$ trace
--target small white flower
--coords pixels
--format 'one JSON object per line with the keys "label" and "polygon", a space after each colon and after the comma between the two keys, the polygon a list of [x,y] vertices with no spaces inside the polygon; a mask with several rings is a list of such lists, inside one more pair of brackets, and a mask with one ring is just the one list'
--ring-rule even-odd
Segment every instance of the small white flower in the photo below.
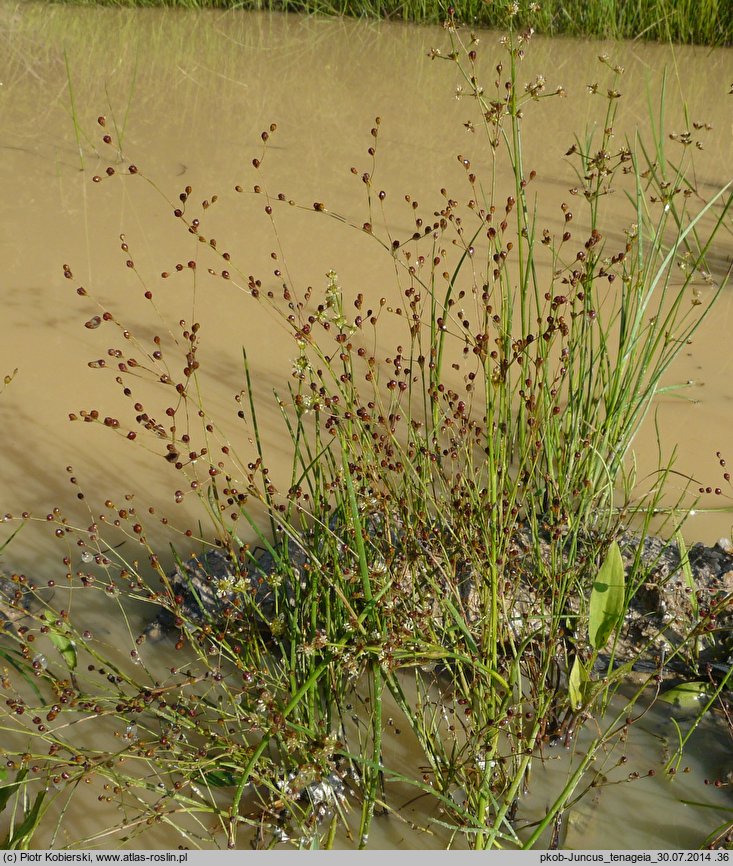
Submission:
{"label": "small white flower", "polygon": [[217,584],[216,594],[218,598],[226,598],[234,589],[234,581],[231,575],[230,575],[225,578],[220,579]]}

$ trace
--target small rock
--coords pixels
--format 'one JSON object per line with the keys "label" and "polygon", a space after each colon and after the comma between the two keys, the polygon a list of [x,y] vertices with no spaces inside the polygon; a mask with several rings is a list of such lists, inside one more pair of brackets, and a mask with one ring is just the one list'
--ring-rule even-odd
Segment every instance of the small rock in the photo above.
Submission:
{"label": "small rock", "polygon": [[733,557],[733,543],[730,538],[726,537],[721,537],[716,543],[716,547],[720,548],[723,552]]}

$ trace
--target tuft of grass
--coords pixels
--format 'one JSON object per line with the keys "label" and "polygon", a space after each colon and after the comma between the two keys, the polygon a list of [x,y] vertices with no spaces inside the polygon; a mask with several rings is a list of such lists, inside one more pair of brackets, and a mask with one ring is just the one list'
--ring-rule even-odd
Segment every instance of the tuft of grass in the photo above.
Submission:
{"label": "tuft of grass", "polygon": [[[0,791],[18,842],[62,839],[62,819],[48,828],[43,820],[53,802],[64,816],[79,786],[98,785],[100,801],[121,809],[80,846],[136,841],[148,827],[164,824],[187,846],[330,847],[338,840],[365,849],[379,815],[396,811],[405,791],[436,809],[450,844],[475,848],[534,847],[597,782],[596,758],[610,763],[640,717],[637,701],[656,698],[662,662],[617,706],[636,658],[620,658],[625,615],[645,576],[638,564],[624,577],[617,539],[632,517],[649,526],[667,471],[644,501],[623,495],[625,455],[665,375],[725,286],[706,266],[710,248],[733,205],[730,184],[703,202],[691,183],[692,138],[616,141],[623,70],[601,57],[604,82],[596,88],[601,123],[569,149],[579,175],[556,228],[544,223],[523,156],[523,132],[538,101],[565,97],[541,76],[524,83],[520,64],[533,36],[515,18],[497,51],[495,83],[480,84],[477,35],[447,20],[450,45],[431,54],[460,74],[475,128],[491,157],[483,169],[462,157],[464,192],[441,189],[436,205],[423,209],[407,195],[409,230],[392,229],[375,177],[381,120],[371,128],[370,169],[363,172],[366,219],[351,223],[319,201],[302,206],[268,190],[265,158],[278,127],[263,130],[258,182],[248,194],[262,199],[276,235],[279,209],[298,208],[370,242],[394,267],[392,298],[350,293],[330,270],[321,291],[289,284],[255,277],[224,240],[207,234],[207,214],[224,203],[215,195],[197,204],[191,186],[167,203],[181,227],[187,263],[160,278],[187,280],[197,301],[209,277],[244,321],[252,305],[264,306],[287,336],[293,375],[275,397],[292,442],[289,487],[277,490],[245,350],[235,410],[245,433],[232,442],[206,407],[199,370],[203,328],[172,313],[161,336],[146,341],[100,305],[86,327],[110,335],[106,355],[90,365],[112,375],[129,409],[115,417],[95,408],[78,409],[71,420],[95,423],[166,460],[175,502],[196,496],[208,514],[209,524],[169,530],[180,571],[193,544],[201,565],[214,551],[228,566],[197,587],[172,581],[134,503],[107,503],[85,528],[54,508],[45,521],[66,548],[56,607],[23,575],[13,575],[18,597],[35,593],[37,601],[13,636],[1,689],[8,711],[0,720],[9,781]],[[573,749],[584,726],[596,731],[539,822],[526,828],[522,804],[534,765],[555,742]],[[420,771],[409,775],[389,758],[392,717],[420,749]],[[139,608],[169,611],[176,650],[149,646]],[[629,220],[617,243],[604,225],[604,199],[614,188],[628,194]],[[125,644],[110,647],[85,620],[95,605],[120,622]],[[94,183],[152,183],[133,163],[92,178]],[[401,326],[400,343],[383,350],[379,328],[388,315]],[[126,264],[146,284],[123,235]],[[115,160],[122,147],[99,117]],[[610,772],[633,783],[620,755]],[[695,657],[699,634],[693,626],[684,643]],[[73,573],[71,551],[80,551],[84,567]],[[78,731],[92,728],[95,745],[85,745]],[[149,290],[151,318],[160,315]],[[76,294],[94,304],[85,286]]]}
{"label": "tuft of grass", "polygon": [[[523,2],[488,3],[483,0],[466,0],[455,7],[461,19],[472,26],[504,30],[510,25],[520,27],[532,26],[542,34],[613,39],[640,39],[707,45],[729,45],[733,40],[733,10],[727,0],[545,0],[541,3]],[[431,24],[441,23],[446,13],[446,5],[438,0],[69,0],[80,5],[102,5],[134,7],[166,6],[196,9],[264,10],[314,14],[381,18]]]}

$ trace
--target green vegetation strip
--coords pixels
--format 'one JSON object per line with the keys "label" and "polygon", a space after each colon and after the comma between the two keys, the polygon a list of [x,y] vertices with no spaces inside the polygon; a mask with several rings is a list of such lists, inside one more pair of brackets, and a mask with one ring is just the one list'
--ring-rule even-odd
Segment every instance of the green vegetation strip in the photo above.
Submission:
{"label": "green vegetation strip", "polygon": [[[469,25],[490,28],[523,28],[531,26],[545,35],[585,36],[612,39],[642,39],[691,44],[726,45],[733,43],[733,5],[727,0],[547,0],[541,3],[486,2],[481,0],[454,3],[457,18]],[[447,13],[447,4],[438,0],[291,0],[69,0],[78,5],[93,5],[137,7],[169,6],[173,7],[281,11],[302,13],[377,18],[432,24],[442,23]]]}
{"label": "green vegetation strip", "polygon": [[[488,849],[505,845],[561,847],[575,805],[609,785],[630,784],[658,773],[644,758],[639,770],[626,763],[631,730],[660,696],[662,676],[682,670],[690,682],[666,692],[666,702],[693,704],[693,719],[675,722],[676,748],[660,771],[674,777],[694,730],[708,713],[731,735],[728,597],[705,599],[681,542],[682,579],[692,598],[671,621],[663,601],[638,640],[631,602],[660,572],[640,560],[626,567],[621,541],[629,524],[648,529],[658,519],[672,463],[659,465],[648,494],[637,491],[625,457],[666,376],[729,281],[724,259],[733,204],[733,180],[704,198],[694,179],[704,176],[692,133],[665,135],[663,92],[651,137],[621,138],[623,70],[601,53],[595,117],[567,154],[577,173],[573,207],[560,203],[561,221],[548,222],[525,160],[524,143],[540,100],[562,98],[563,89],[547,92],[543,75],[525,87],[519,71],[530,37],[513,28],[501,43],[475,36],[449,18],[446,47],[432,54],[460,76],[489,159],[474,166],[464,157],[463,203],[442,187],[440,210],[423,210],[406,195],[415,230],[397,238],[375,178],[380,119],[375,117],[364,213],[352,222],[325,207],[272,194],[270,169],[261,167],[277,125],[265,129],[252,197],[258,197],[277,237],[285,207],[368,243],[395,269],[389,296],[357,293],[329,269],[324,288],[275,285],[249,274],[250,254],[237,243],[230,255],[208,233],[208,210],[219,194],[198,205],[189,185],[173,200],[133,162],[87,178],[91,184],[149,184],[180,224],[181,248],[188,260],[192,233],[199,241],[168,311],[152,305],[138,335],[83,286],[76,287],[91,332],[103,323],[128,349],[107,349],[120,363],[90,362],[132,401],[119,419],[83,408],[69,418],[95,422],[166,465],[175,503],[189,490],[207,516],[197,527],[167,524],[179,581],[166,571],[160,544],[147,532],[156,510],[106,500],[100,518],[79,524],[55,506],[45,517],[5,514],[1,555],[23,525],[38,522],[65,547],[46,584],[13,572],[0,577],[0,627],[7,618],[0,658],[0,804],[7,848],[147,844],[143,830],[165,822],[171,847],[380,846],[374,827],[397,814],[430,844]],[[257,371],[242,349],[242,390],[235,398],[243,428],[230,439],[204,399],[197,355],[208,331],[180,315],[203,304],[205,272],[246,338],[254,307],[264,308],[294,366],[276,401],[290,437],[287,489],[273,484],[283,457],[258,415]],[[533,766],[553,763],[556,745],[569,753],[554,792],[528,800]],[[89,834],[74,819],[88,804],[73,800],[86,789],[110,806]],[[164,619],[172,641],[155,647],[138,609],[143,602]],[[489,51],[498,77],[486,87],[479,82],[479,53]],[[121,130],[101,116],[105,143],[118,161]],[[691,507],[680,497],[664,535],[676,535]],[[629,207],[609,224],[603,202],[613,190]],[[709,845],[729,833],[717,819],[698,836]],[[231,198],[222,231],[243,235]],[[394,317],[397,345],[383,343],[384,314]],[[67,70],[72,121],[83,146],[83,136]],[[156,423],[132,393],[143,385],[149,410],[170,426]]]}

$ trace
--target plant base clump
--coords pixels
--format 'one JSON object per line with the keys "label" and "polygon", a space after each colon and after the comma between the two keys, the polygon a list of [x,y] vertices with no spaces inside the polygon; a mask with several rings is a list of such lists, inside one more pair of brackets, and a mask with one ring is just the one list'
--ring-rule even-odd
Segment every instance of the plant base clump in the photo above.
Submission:
{"label": "plant base clump", "polygon": [[[16,624],[2,684],[14,829],[6,847],[26,845],[41,822],[51,789],[71,798],[78,786],[98,785],[100,802],[119,804],[129,818],[83,842],[97,845],[162,823],[195,845],[332,847],[340,841],[367,848],[375,818],[419,797],[451,847],[556,847],[563,815],[585,791],[642,777],[625,769],[624,747],[647,685],[654,699],[665,676],[677,671],[697,677],[702,709],[727,708],[731,557],[725,551],[674,548],[647,536],[669,469],[660,470],[651,494],[638,498],[624,459],[669,367],[689,342],[726,282],[712,278],[708,258],[715,235],[730,217],[730,185],[705,201],[694,187],[689,134],[671,139],[683,152],[668,156],[666,139],[616,141],[622,69],[600,57],[607,85],[590,88],[601,103],[601,122],[565,152],[577,162],[577,183],[559,205],[560,229],[536,207],[522,136],[536,101],[567,96],[562,85],[547,93],[544,75],[525,80],[523,62],[533,31],[511,29],[497,50],[491,88],[480,86],[479,37],[447,21],[451,46],[429,56],[451,64],[471,116],[465,128],[485,136],[485,166],[458,155],[466,196],[444,189],[428,209],[407,194],[408,230],[393,231],[376,173],[381,120],[375,118],[366,170],[351,169],[366,188],[367,219],[350,222],[320,201],[304,206],[267,188],[262,167],[277,124],[264,129],[251,192],[273,228],[272,275],[258,277],[205,228],[217,195],[196,203],[189,185],[168,205],[186,240],[185,256],[159,279],[190,280],[194,311],[208,288],[229,292],[233,315],[262,307],[287,339],[293,370],[275,400],[290,438],[292,461],[280,490],[264,439],[246,349],[232,411],[245,434],[235,442],[206,408],[199,352],[207,327],[181,316],[172,327],[161,314],[123,234],[120,248],[162,327],[151,339],[138,337],[101,302],[85,328],[115,335],[92,367],[112,374],[123,395],[121,412],[80,409],[70,419],[103,426],[166,462],[176,505],[191,496],[205,508],[211,530],[179,529],[186,550],[168,574],[132,499],[121,508],[109,500],[84,529],[55,508],[45,522],[66,549],[61,606],[41,602]],[[278,208],[295,209],[366,237],[394,268],[390,298],[348,293],[329,270],[324,292],[291,283],[277,229]],[[571,768],[539,819],[529,822],[522,810],[533,764],[557,741],[574,750]],[[96,637],[82,615],[100,598],[115,611],[125,636],[121,646]],[[602,203],[617,188],[630,198],[629,223],[606,234]],[[392,729],[408,732],[420,760],[409,774],[389,757]],[[110,165],[93,183],[151,183],[139,165]],[[388,315],[400,326],[399,343],[383,349],[379,324]],[[177,637],[172,661],[151,639],[170,629]],[[156,616],[146,633],[139,628],[141,603]],[[672,776],[690,730],[665,768]],[[630,696],[623,691],[638,668],[644,673]],[[83,744],[76,733],[92,728],[95,745]],[[39,587],[18,575],[22,595]],[[643,528],[639,539],[625,531],[633,520]],[[94,302],[91,290],[78,285],[77,296]]]}

